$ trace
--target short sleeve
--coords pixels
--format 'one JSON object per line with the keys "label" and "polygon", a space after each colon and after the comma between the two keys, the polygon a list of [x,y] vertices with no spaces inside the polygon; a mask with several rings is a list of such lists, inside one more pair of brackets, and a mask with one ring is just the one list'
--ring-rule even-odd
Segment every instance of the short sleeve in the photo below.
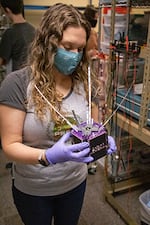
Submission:
{"label": "short sleeve", "polygon": [[26,70],[24,69],[23,69],[13,72],[6,76],[6,77],[3,81],[0,88],[0,104],[6,105],[14,108],[19,109],[23,111],[26,111],[27,95],[27,89],[29,78],[29,76]]}

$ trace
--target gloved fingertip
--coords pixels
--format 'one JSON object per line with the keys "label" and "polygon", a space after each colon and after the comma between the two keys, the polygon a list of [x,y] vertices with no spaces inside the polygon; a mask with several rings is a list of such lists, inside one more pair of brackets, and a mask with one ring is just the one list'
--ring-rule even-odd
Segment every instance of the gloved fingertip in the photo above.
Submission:
{"label": "gloved fingertip", "polygon": [[94,159],[92,156],[87,156],[89,157],[86,157],[84,162],[87,163],[89,163],[95,160]]}
{"label": "gloved fingertip", "polygon": [[83,151],[82,150],[89,147],[89,143],[87,142],[82,142],[78,144],[78,145],[79,150]]}
{"label": "gloved fingertip", "polygon": [[108,148],[107,153],[108,155],[112,153],[113,152],[109,149]]}
{"label": "gloved fingertip", "polygon": [[71,132],[66,132],[60,139],[61,142],[65,142],[70,138],[71,134]]}
{"label": "gloved fingertip", "polygon": [[107,150],[107,154],[111,154],[115,152],[116,152],[117,148],[110,148]]}

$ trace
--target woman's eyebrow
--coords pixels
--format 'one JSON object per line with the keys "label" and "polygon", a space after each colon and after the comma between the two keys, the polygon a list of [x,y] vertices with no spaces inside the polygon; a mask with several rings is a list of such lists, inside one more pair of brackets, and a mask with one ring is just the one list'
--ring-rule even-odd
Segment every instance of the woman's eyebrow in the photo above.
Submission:
{"label": "woman's eyebrow", "polygon": [[67,48],[67,47],[71,49],[83,49],[87,46],[84,44],[79,45],[69,44],[63,44],[63,46]]}
{"label": "woman's eyebrow", "polygon": [[[75,46],[76,44],[76,43],[69,41],[71,40],[66,41],[68,40],[65,41],[61,41],[60,44],[65,45]],[[79,45],[77,44],[78,47],[85,47],[86,43]]]}
{"label": "woman's eyebrow", "polygon": [[73,42],[72,42],[68,40],[69,41],[65,40],[67,41],[63,41],[59,44],[64,44],[73,45],[75,43]]}

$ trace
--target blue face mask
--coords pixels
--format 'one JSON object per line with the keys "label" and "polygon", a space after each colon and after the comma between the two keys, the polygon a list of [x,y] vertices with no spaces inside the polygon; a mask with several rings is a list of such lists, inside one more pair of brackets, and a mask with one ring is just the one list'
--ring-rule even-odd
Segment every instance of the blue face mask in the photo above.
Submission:
{"label": "blue face mask", "polygon": [[55,67],[59,70],[58,71],[62,73],[62,74],[69,75],[73,73],[80,62],[83,54],[82,52],[77,53],[75,52],[68,51],[62,48],[59,48],[58,47],[57,52],[54,59],[54,63]]}

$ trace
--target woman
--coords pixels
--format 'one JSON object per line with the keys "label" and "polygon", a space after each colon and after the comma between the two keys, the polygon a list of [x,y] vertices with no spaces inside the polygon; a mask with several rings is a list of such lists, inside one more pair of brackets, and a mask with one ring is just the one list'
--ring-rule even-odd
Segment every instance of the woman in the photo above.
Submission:
{"label": "woman", "polygon": [[[15,162],[13,172],[14,179],[12,187],[14,202],[25,225],[50,225],[54,217],[54,225],[77,225],[83,201],[86,183],[87,169],[86,163],[90,162],[94,159],[89,154],[90,151],[88,142],[84,142],[76,144],[71,144],[72,139],[69,131],[75,124],[74,113],[80,122],[86,121],[86,113],[88,105],[87,100],[88,96],[87,73],[87,61],[85,52],[86,45],[90,32],[90,28],[82,14],[72,6],[59,3],[52,6],[46,11],[42,18],[41,24],[37,30],[31,51],[29,66],[12,73],[3,82],[0,92],[0,114],[1,134],[3,150],[8,157]],[[93,120],[98,120],[98,109],[97,102],[100,92],[99,83],[92,74],[94,91],[92,109]],[[115,144],[113,140],[110,147],[115,150]]]}

